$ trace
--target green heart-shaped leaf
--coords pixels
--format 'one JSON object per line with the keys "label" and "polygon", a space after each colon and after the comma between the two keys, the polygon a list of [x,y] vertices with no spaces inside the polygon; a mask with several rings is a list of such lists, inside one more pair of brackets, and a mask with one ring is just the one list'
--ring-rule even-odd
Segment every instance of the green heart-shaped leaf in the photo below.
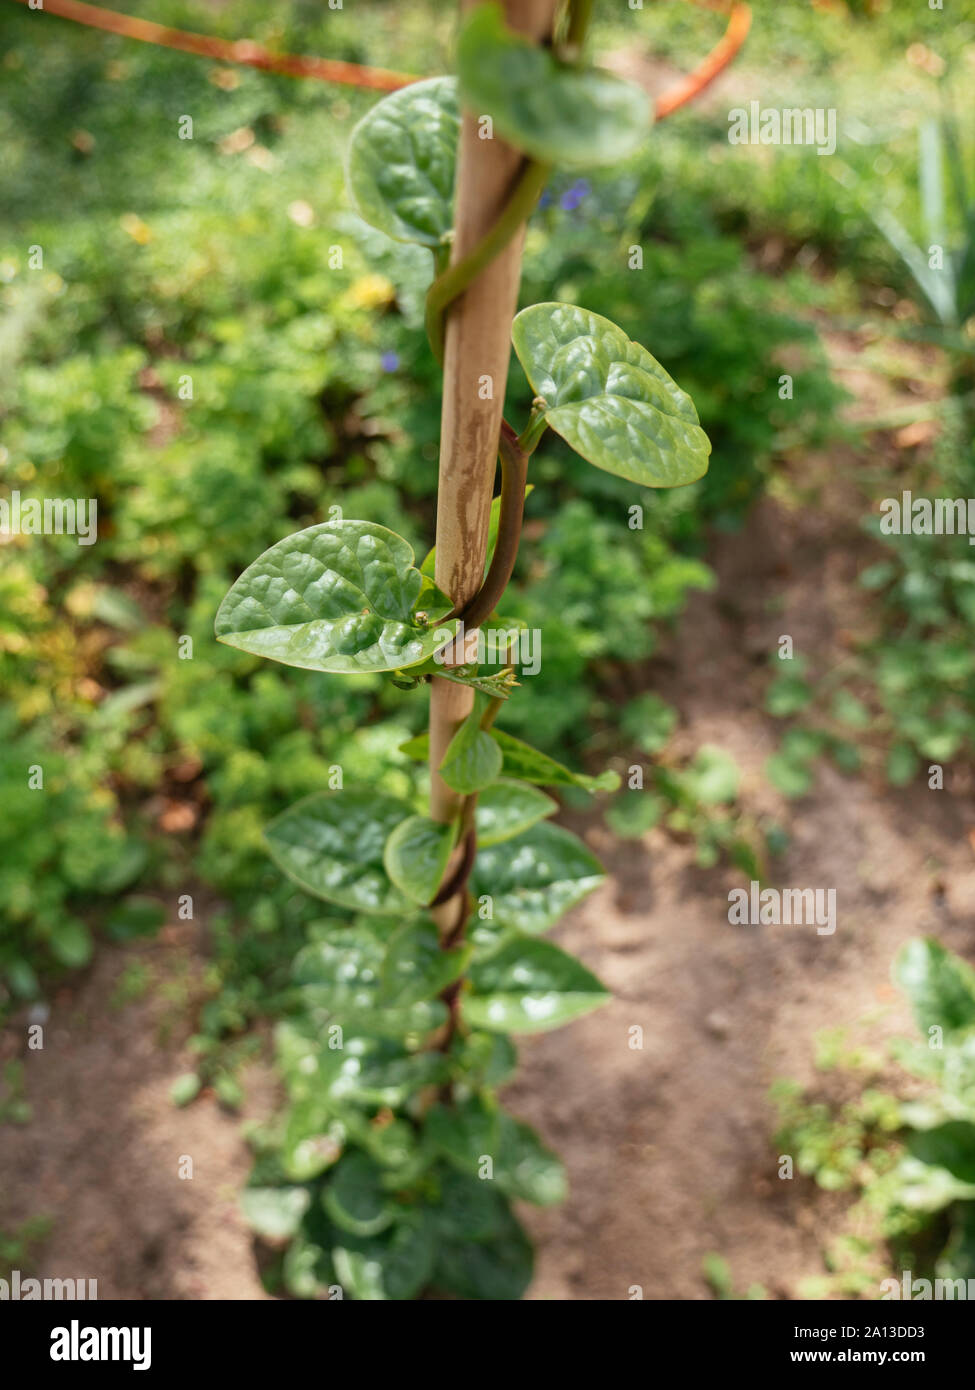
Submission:
{"label": "green heart-shaped leaf", "polygon": [[243,572],[221,603],[214,626],[218,640],[236,648],[300,668],[346,674],[395,670],[426,661],[445,642],[444,631],[456,631],[456,622],[440,622],[452,605],[413,565],[413,550],[405,540],[384,527],[361,521],[333,521],[309,528],[277,542]]}
{"label": "green heart-shaped leaf", "polygon": [[504,942],[486,958],[474,964],[471,971],[472,992],[462,995],[462,1010],[467,1021],[474,1026],[501,1032],[539,1032],[560,1026],[595,1009],[608,1000],[609,995],[604,986],[578,961],[551,943],[538,939],[516,936]]}
{"label": "green heart-shaped leaf", "polygon": [[407,1033],[422,1034],[438,1026],[447,1017],[445,1006],[438,1000],[425,1000],[403,1005],[383,1003],[380,995],[381,973],[385,956],[384,948],[374,937],[355,928],[337,930],[326,940],[314,942],[299,952],[293,964],[293,974],[307,1005],[322,1009],[341,1023],[366,1027],[371,1034],[381,1037],[399,1037]]}
{"label": "green heart-shaped leaf", "polygon": [[[577,786],[589,791],[616,790],[621,780],[616,772],[609,770],[596,776],[575,773],[547,755],[509,734],[497,729],[491,729],[491,735],[502,751],[503,757],[502,774],[506,776],[535,784]],[[414,739],[402,746],[401,751],[408,751],[410,756],[420,756],[418,739]]]}
{"label": "green heart-shaped leaf", "polygon": [[481,1161],[485,1157],[496,1159],[499,1137],[499,1111],[478,1095],[458,1102],[448,1107],[439,1103],[429,1111],[425,1123],[425,1133],[430,1144],[453,1166],[470,1177],[478,1178]]}
{"label": "green heart-shaped leaf", "polygon": [[[328,1096],[338,1106],[355,1105],[399,1108],[422,1086],[443,1082],[448,1074],[446,1059],[441,1054],[433,1052],[409,1053],[392,1040],[346,1038],[340,1054],[342,1058],[337,1074],[328,1086]],[[393,1001],[398,1005],[414,1002],[404,998]]]}
{"label": "green heart-shaped leaf", "polygon": [[466,1231],[459,1243],[445,1241],[438,1245],[433,1280],[435,1286],[466,1300],[493,1301],[517,1301],[522,1297],[531,1280],[533,1272],[533,1246],[514,1214],[505,1203],[498,1211],[489,1238],[479,1242],[472,1240]]}
{"label": "green heart-shaped leaf", "polygon": [[[409,1053],[399,1040],[370,1036],[345,1036],[341,1048],[331,1047],[316,1024],[304,1019],[308,1034],[292,1024],[282,1023],[276,1031],[277,1057],[285,1076],[291,1103],[309,1099],[347,1117],[348,1105],[400,1107],[422,1085],[438,1083],[447,1078],[448,1064],[445,1054],[432,1052]],[[407,999],[384,1000],[381,1003],[407,1004]],[[318,974],[317,963],[311,969]]]}
{"label": "green heart-shaped leaf", "polygon": [[[620,777],[615,771],[608,770],[597,776],[575,773],[547,755],[505,732],[492,728],[489,734],[502,751],[503,759],[501,771],[504,777],[541,785],[578,787],[591,792],[616,790],[620,784]],[[429,757],[429,734],[425,731],[399,745],[399,751],[417,761],[426,761]]]}
{"label": "green heart-shaped leaf", "polygon": [[359,911],[382,914],[395,914],[413,911],[415,906],[390,880],[383,864],[385,845],[394,828],[411,815],[409,805],[381,793],[356,789],[312,794],[285,811],[266,827],[265,836],[272,858],[285,873],[304,890],[316,896]]}
{"label": "green heart-shaped leaf", "polygon": [[533,1129],[505,1112],[500,1117],[499,1147],[500,1157],[495,1169],[498,1184],[509,1197],[544,1206],[556,1205],[566,1199],[568,1183],[564,1165],[541,1141]]}
{"label": "green heart-shaped leaf", "polygon": [[462,101],[473,113],[491,115],[498,135],[541,162],[574,167],[614,164],[634,151],[646,137],[654,119],[650,103],[643,89],[599,68],[562,64],[551,52],[507,28],[499,4],[480,5],[466,22],[458,41],[457,59]]}
{"label": "green heart-shaped leaf", "polygon": [[491,1182],[472,1177],[466,1177],[459,1171],[448,1167],[441,1175],[439,1203],[431,1209],[431,1215],[438,1231],[444,1240],[461,1245],[492,1240],[503,1231],[507,1207],[504,1199]]}
{"label": "green heart-shaped leaf", "polygon": [[493,903],[493,924],[536,935],[546,931],[565,912],[598,886],[606,875],[599,862],[576,836],[558,826],[540,823],[515,838],[479,852],[471,878],[472,890],[477,898],[489,894]]}
{"label": "green heart-shaped leaf", "polygon": [[449,1106],[437,1105],[427,1114],[426,1129],[428,1140],[458,1172],[489,1187],[491,1183],[483,1177],[484,1158],[492,1161],[491,1179],[510,1197],[544,1206],[557,1204],[565,1198],[567,1187],[565,1169],[557,1157],[543,1145],[531,1127],[475,1096]]}
{"label": "green heart-shaped leaf", "polygon": [[644,486],[667,488],[691,483],[706,473],[711,445],[700,425],[694,404],[646,349],[627,338],[622,330],[606,318],[576,306],[550,302],[533,305],[515,316],[511,336],[518,356],[535,393],[546,401],[545,422],[587,461],[604,470]]}
{"label": "green heart-shaped leaf", "polygon": [[292,1104],[287,1113],[287,1121],[281,1147],[281,1163],[285,1175],[298,1182],[309,1181],[334,1165],[342,1154],[346,1138],[345,1127],[321,1100],[305,1097]]}
{"label": "green heart-shaped leaf", "polygon": [[362,219],[395,239],[435,247],[441,244],[452,227],[456,153],[460,127],[456,79],[439,77],[409,85],[378,102],[354,128],[350,142],[347,177],[350,191]]}
{"label": "green heart-shaped leaf", "polygon": [[909,1151],[924,1163],[947,1169],[954,1177],[967,1184],[975,1184],[975,1124],[967,1120],[950,1120],[933,1128],[913,1133],[908,1138]]}
{"label": "green heart-shaped leaf", "polygon": [[428,1280],[432,1272],[435,1254],[433,1223],[420,1212],[404,1212],[404,1216],[379,1235],[371,1237],[354,1236],[350,1233],[338,1235],[331,1252],[335,1270],[345,1295],[356,1300],[379,1301],[405,1301],[411,1299]]}
{"label": "green heart-shaped leaf", "polygon": [[451,740],[440,766],[439,772],[445,783],[458,794],[466,795],[479,790],[497,778],[502,768],[502,754],[491,735],[480,728],[481,707],[476,704],[474,710],[459,727]]}
{"label": "green heart-shaped leaf", "polygon": [[386,1229],[395,1220],[398,1209],[382,1186],[383,1171],[378,1164],[361,1152],[354,1151],[345,1155],[335,1168],[322,1194],[322,1205],[327,1215],[344,1231],[363,1237],[373,1236]]}
{"label": "green heart-shaped leaf", "polygon": [[307,1187],[284,1187],[255,1187],[245,1188],[240,1197],[241,1211],[249,1225],[260,1235],[270,1239],[292,1238],[297,1232],[311,1199]]}
{"label": "green heart-shaped leaf", "polygon": [[284,1255],[281,1268],[282,1277],[286,1290],[297,1298],[312,1299],[327,1295],[330,1288],[337,1283],[329,1254],[302,1231],[290,1243]]}
{"label": "green heart-shaped leaf", "polygon": [[554,814],[559,805],[553,799],[529,784],[512,780],[504,779],[493,782],[480,792],[476,806],[475,820],[478,844],[482,849],[508,840],[526,830],[539,821]]}
{"label": "green heart-shaped leaf", "polygon": [[383,863],[390,880],[400,891],[417,904],[427,904],[433,899],[443,877],[454,841],[454,827],[436,822],[425,816],[415,815],[399,823],[391,833],[384,849]]}
{"label": "green heart-shaped leaf", "polygon": [[436,926],[428,918],[405,924],[390,939],[382,965],[381,982],[381,1002],[402,1006],[433,998],[460,976],[470,959],[474,947],[468,946],[450,950],[443,949]]}
{"label": "green heart-shaped leaf", "polygon": [[473,1031],[462,1037],[455,1035],[449,1050],[449,1059],[455,1074],[462,1084],[476,1089],[484,1086],[492,1088],[499,1086],[511,1078],[517,1064],[517,1051],[511,1039],[501,1034]]}
{"label": "green heart-shaped leaf", "polygon": [[894,962],[893,979],[910,1001],[918,1027],[927,1035],[931,1027],[940,1027],[947,1035],[975,1026],[975,971],[959,957],[951,954],[932,937],[910,941],[901,951]]}

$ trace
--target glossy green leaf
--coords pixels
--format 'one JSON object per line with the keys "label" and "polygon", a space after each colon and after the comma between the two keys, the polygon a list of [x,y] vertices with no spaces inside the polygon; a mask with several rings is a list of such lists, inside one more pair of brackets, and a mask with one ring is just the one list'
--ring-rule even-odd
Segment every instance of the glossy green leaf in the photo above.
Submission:
{"label": "glossy green leaf", "polygon": [[450,1047],[449,1061],[452,1072],[462,1083],[477,1088],[484,1086],[497,1087],[511,1078],[517,1065],[517,1051],[512,1041],[505,1034],[476,1031],[472,1031],[463,1036],[455,1036]]}
{"label": "glossy green leaf", "polygon": [[489,894],[493,905],[492,922],[497,926],[509,926],[526,933],[539,934],[548,929],[568,910],[597,887],[606,875],[599,862],[578,838],[563,828],[540,822],[522,834],[497,846],[479,851],[471,879],[471,890],[477,899]]}
{"label": "glossy green leaf", "polygon": [[381,1300],[400,1301],[411,1299],[429,1282],[433,1269],[435,1252],[433,1223],[419,1213],[396,1221],[389,1229],[374,1237],[357,1237],[347,1233],[339,1236],[331,1251],[336,1274],[346,1296],[359,1300],[377,1301]]}
{"label": "glossy green leaf", "polygon": [[446,950],[442,948],[437,928],[428,918],[405,925],[395,933],[388,945],[382,967],[380,999],[383,1004],[389,1003],[401,1006],[436,997],[464,972],[473,950],[468,946]]}
{"label": "glossy green leaf", "polygon": [[700,425],[694,404],[646,349],[631,340],[611,321],[581,307],[552,302],[533,305],[517,315],[511,328],[514,347],[534,391],[546,401],[545,422],[581,456],[599,468],[643,486],[666,488],[692,483],[706,472],[711,445]]}
{"label": "glossy green leaf", "polygon": [[500,1132],[498,1108],[477,1096],[448,1105],[439,1104],[431,1108],[426,1117],[425,1132],[428,1141],[439,1154],[466,1176],[482,1180],[481,1168],[484,1160],[489,1158],[492,1164],[497,1160]]}
{"label": "glossy green leaf", "polygon": [[[438,1084],[447,1078],[447,1063],[442,1054],[434,1052],[409,1053],[388,1040],[377,1039],[359,1040],[354,1038],[345,1040],[341,1064],[328,1089],[328,1098],[340,1107],[347,1103],[359,1105],[399,1108],[421,1087]],[[409,1156],[377,1155],[383,1162],[398,1163]],[[357,1048],[356,1043],[367,1042],[368,1046]]]}
{"label": "glossy green leaf", "polygon": [[296,1234],[311,1200],[309,1190],[302,1186],[285,1187],[259,1187],[245,1188],[240,1197],[241,1210],[248,1224],[260,1235],[270,1239],[288,1239]]}
{"label": "glossy green leaf", "polygon": [[397,240],[438,247],[452,228],[456,154],[460,125],[456,79],[439,77],[412,84],[380,100],[359,122],[352,132],[348,160],[348,186],[362,219]]}
{"label": "glossy green leaf", "polygon": [[458,39],[457,61],[463,105],[478,115],[491,115],[497,134],[524,152],[547,163],[578,167],[616,163],[631,153],[647,138],[654,117],[645,90],[602,69],[561,63],[550,51],[507,28],[500,5],[487,3],[473,10]]}
{"label": "glossy green leaf", "polygon": [[322,1194],[322,1204],[327,1215],[341,1230],[359,1236],[374,1236],[392,1224],[397,1214],[397,1207],[383,1188],[381,1168],[365,1154],[354,1150],[344,1156],[333,1172]]}
{"label": "glossy green leaf", "polygon": [[439,1202],[431,1208],[431,1216],[442,1238],[449,1242],[463,1243],[488,1241],[503,1234],[507,1226],[507,1207],[503,1196],[491,1182],[466,1176],[457,1169],[450,1168],[444,1170],[441,1176]]}
{"label": "glossy green leaf", "polygon": [[573,772],[552,758],[511,735],[497,729],[491,729],[491,735],[503,753],[502,775],[534,784],[576,786],[588,791],[615,790],[620,784],[619,774],[609,770],[597,776],[590,776]]}
{"label": "glossy green leaf", "polygon": [[384,794],[363,789],[350,789],[342,791],[315,793],[296,803],[266,826],[265,836],[272,858],[283,871],[306,892],[352,909],[379,914],[408,913],[415,906],[390,880],[383,862],[386,843],[392,831],[412,814],[408,805]]}
{"label": "glossy green leaf", "polygon": [[348,1120],[348,1104],[397,1108],[419,1087],[446,1079],[448,1064],[443,1054],[430,1052],[413,1053],[404,1048],[400,1040],[386,1037],[359,1035],[343,1036],[340,1047],[315,1023],[303,1019],[301,1027],[294,1023],[282,1023],[276,1031],[277,1058],[285,1077],[292,1102],[310,1099]]}
{"label": "glossy green leaf", "polygon": [[564,1200],[567,1190],[565,1170],[559,1159],[543,1145],[531,1127],[490,1105],[477,1096],[448,1106],[438,1105],[428,1113],[427,1138],[443,1157],[468,1179],[489,1187],[494,1183],[509,1197],[544,1206],[553,1205]]}
{"label": "glossy green leaf", "polygon": [[896,957],[892,972],[894,981],[909,999],[919,1028],[925,1035],[931,1027],[939,1027],[948,1035],[975,1026],[975,971],[963,960],[949,952],[933,938],[911,940]]}
{"label": "glossy green leaf", "polygon": [[306,1299],[317,1298],[328,1290],[336,1281],[328,1252],[302,1233],[288,1245],[282,1265],[282,1277],[286,1288],[294,1297]]}
{"label": "glossy green leaf", "polygon": [[506,941],[486,959],[474,963],[471,970],[471,992],[462,995],[462,1010],[467,1021],[474,1026],[502,1032],[536,1032],[558,1027],[597,1008],[609,999],[609,995],[604,986],[578,961],[551,943],[537,939],[515,936]]}
{"label": "glossy green leaf", "polygon": [[[301,1030],[292,1023],[279,1024],[277,1031],[277,1054],[292,1100],[310,1099],[348,1120],[348,1105],[382,1105],[397,1109],[419,1088],[445,1080],[449,1064],[440,1052],[410,1052],[395,1038],[360,1036],[342,1037],[342,1047],[335,1047],[316,1025],[305,1022]],[[405,1155],[391,1157],[390,1162],[401,1162]]]}
{"label": "glossy green leaf", "polygon": [[566,1172],[561,1160],[544,1145],[531,1127],[504,1112],[500,1118],[499,1157],[495,1170],[496,1179],[504,1192],[511,1198],[527,1201],[540,1206],[557,1205],[565,1200],[568,1187]]}
{"label": "glossy green leaf", "polygon": [[480,728],[480,707],[476,704],[474,710],[462,723],[451,740],[439,769],[443,781],[458,794],[466,795],[479,790],[497,778],[502,768],[502,753],[491,735]]}
{"label": "glossy green leaf", "polygon": [[424,816],[414,815],[400,822],[392,831],[385,845],[383,863],[390,880],[403,894],[417,904],[427,904],[433,899],[442,880],[454,841],[454,826],[442,824]]}
{"label": "glossy green leaf", "polygon": [[529,784],[508,779],[501,779],[490,784],[481,791],[476,806],[476,826],[478,845],[485,848],[510,839],[558,810],[558,803]]}
{"label": "glossy green leaf", "polygon": [[312,943],[299,952],[293,966],[293,974],[309,1007],[322,1008],[339,1023],[362,1026],[376,1036],[394,1037],[410,1034],[422,1035],[436,1027],[446,1019],[446,1009],[439,1000],[419,1001],[408,1004],[384,1004],[380,998],[381,975],[386,950],[374,937],[358,929],[350,928],[336,933],[332,939]]}
{"label": "glossy green leaf", "polygon": [[293,1104],[289,1110],[281,1150],[281,1164],[286,1176],[297,1182],[307,1182],[334,1165],[342,1155],[346,1138],[346,1128],[321,1098],[306,1097]]}
{"label": "glossy green leaf", "polygon": [[533,1270],[533,1252],[531,1243],[516,1217],[506,1207],[498,1209],[498,1223],[489,1240],[479,1242],[466,1238],[457,1243],[445,1241],[438,1245],[433,1281],[436,1286],[463,1299],[494,1301],[514,1301],[521,1298],[531,1281]]}
{"label": "glossy green leaf", "polygon": [[340,1049],[328,1047],[327,1040],[308,1019],[284,1020],[277,1025],[274,1035],[276,1060],[284,1077],[292,1101],[313,1099],[317,1100],[327,1091],[338,1074],[343,1061],[351,1051],[365,1045],[361,1040],[352,1039]]}
{"label": "glossy green leaf", "polygon": [[966,1184],[975,1184],[975,1123],[963,1120],[951,1120],[931,1129],[916,1132],[910,1135],[907,1142],[908,1150],[922,1162],[946,1169],[955,1178]]}
{"label": "glossy green leaf", "polygon": [[303,530],[273,545],[243,572],[221,603],[214,628],[219,641],[238,649],[300,668],[343,674],[397,670],[427,660],[444,642],[444,631],[456,631],[456,623],[442,621],[452,605],[413,565],[413,550],[406,541],[384,527],[361,521],[331,521]]}
{"label": "glossy green leaf", "polygon": [[398,751],[415,761],[424,762],[429,759],[429,732],[425,730],[405,741],[398,746]]}
{"label": "glossy green leaf", "polygon": [[[420,1149],[414,1128],[408,1120],[398,1118],[378,1124],[354,1111],[350,1119],[350,1130],[359,1146],[387,1170],[384,1181],[388,1190],[393,1190],[406,1170],[422,1170],[429,1165],[429,1156]],[[409,1185],[415,1181],[416,1171],[406,1180]]]}

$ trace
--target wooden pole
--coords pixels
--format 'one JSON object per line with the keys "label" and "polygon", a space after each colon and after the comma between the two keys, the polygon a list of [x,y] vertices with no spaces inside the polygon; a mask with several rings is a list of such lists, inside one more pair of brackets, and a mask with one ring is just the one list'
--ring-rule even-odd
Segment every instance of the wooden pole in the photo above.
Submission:
{"label": "wooden pole", "polygon": [[[524,227],[449,308],[446,330],[436,545],[436,583],[458,606],[471,599],[482,583],[489,517],[510,351],[510,326],[516,307],[524,232]],[[464,112],[459,147],[452,263],[467,253],[494,224],[508,200],[523,164],[523,156],[497,138],[484,139],[478,112]],[[473,707],[473,690],[435,676],[431,684],[430,735],[431,817],[449,823],[458,811],[461,798],[444,784],[437,771],[451,738]],[[557,0],[503,0],[508,25],[537,41],[550,35]],[[453,927],[449,901],[434,911],[444,928]],[[478,0],[461,0],[462,15]]]}

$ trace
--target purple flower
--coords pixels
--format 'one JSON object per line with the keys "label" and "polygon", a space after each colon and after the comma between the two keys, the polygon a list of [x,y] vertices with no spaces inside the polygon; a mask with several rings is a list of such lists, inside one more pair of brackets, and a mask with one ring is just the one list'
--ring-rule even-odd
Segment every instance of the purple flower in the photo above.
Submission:
{"label": "purple flower", "polygon": [[587,179],[579,179],[562,195],[559,201],[560,208],[564,211],[574,211],[591,191],[591,185]]}
{"label": "purple flower", "polygon": [[398,354],[393,351],[388,351],[383,353],[380,360],[381,366],[383,371],[389,373],[396,371],[400,365],[400,360]]}

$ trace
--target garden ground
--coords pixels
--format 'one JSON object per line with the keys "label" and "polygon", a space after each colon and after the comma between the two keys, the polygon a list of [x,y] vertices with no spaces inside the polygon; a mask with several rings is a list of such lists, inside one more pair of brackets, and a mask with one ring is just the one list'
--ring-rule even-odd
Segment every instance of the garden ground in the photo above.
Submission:
{"label": "garden ground", "polygon": [[[525,1214],[540,1246],[531,1297],[539,1299],[626,1299],[637,1284],[646,1298],[707,1298],[701,1259],[713,1251],[729,1260],[738,1290],[759,1281],[773,1298],[797,1299],[802,1279],[820,1272],[825,1238],[840,1226],[847,1198],[816,1194],[805,1180],[779,1181],[768,1087],[780,1075],[812,1083],[819,1094],[842,1095],[842,1077],[814,1073],[814,1039],[819,1030],[870,1019],[870,1042],[910,1030],[907,1009],[888,981],[892,958],[902,942],[931,930],[951,949],[969,950],[975,899],[975,796],[949,768],[945,791],[928,790],[924,779],[905,791],[822,767],[814,794],[794,807],[794,835],[773,876],[778,884],[836,887],[838,927],[831,937],[808,926],[738,927],[727,922],[727,891],[741,881],[730,869],[699,870],[688,847],[657,830],[627,845],[584,816],[569,817],[605,860],[611,877],[557,932],[614,992],[612,1004],[561,1033],[522,1041],[522,1070],[505,1097],[567,1161],[572,1191],[564,1208]],[[55,994],[43,1051],[26,1053],[26,1091],[35,1119],[7,1135],[6,1226],[45,1211],[55,1224],[32,1264],[38,1274],[97,1278],[101,1298],[262,1298],[249,1233],[235,1203],[251,1164],[239,1121],[208,1092],[183,1110],[167,1102],[171,1083],[193,1063],[181,1049],[206,964],[205,912],[198,923],[174,923],[149,945],[101,948],[91,969]],[[733,753],[743,771],[743,801],[758,813],[778,808],[760,767],[777,744],[776,724],[760,709],[765,663],[782,632],[822,667],[839,658],[858,622],[855,577],[865,544],[852,480],[861,461],[852,455],[802,461],[803,487],[820,488],[815,510],[763,499],[740,534],[714,537],[709,558],[720,579],[713,593],[694,595],[672,647],[646,666],[644,681],[683,711],[677,755],[711,742]],[[271,1070],[259,1062],[247,1069],[245,1118],[267,1116],[276,1102]],[[192,1181],[177,1176],[184,1155],[193,1160]],[[643,1029],[642,1049],[629,1046],[634,1024]],[[894,450],[892,438],[875,436],[873,447]]]}

